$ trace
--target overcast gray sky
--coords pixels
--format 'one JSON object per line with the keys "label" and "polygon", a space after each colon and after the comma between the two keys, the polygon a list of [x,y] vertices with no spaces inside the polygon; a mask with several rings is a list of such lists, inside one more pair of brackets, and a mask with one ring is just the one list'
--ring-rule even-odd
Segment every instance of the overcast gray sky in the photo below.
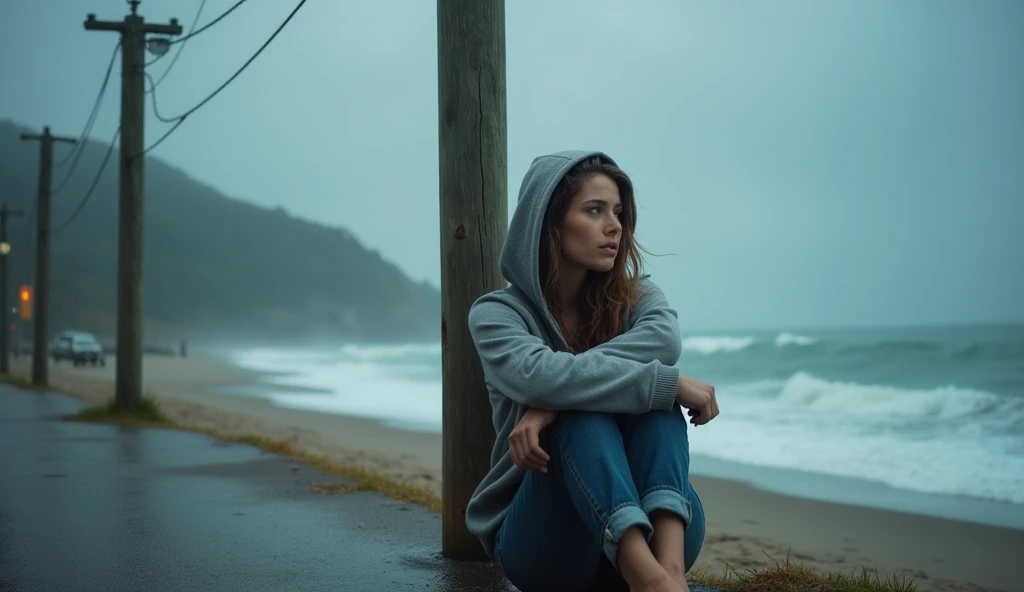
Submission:
{"label": "overcast gray sky", "polygon": [[[510,212],[525,168],[535,155],[568,148],[603,149],[633,176],[639,194],[639,238],[651,251],[673,255],[648,259],[648,269],[665,289],[685,325],[696,329],[1024,321],[1024,3],[1017,0],[782,0],[764,1],[602,0],[508,0],[506,4]],[[345,227],[415,278],[439,284],[437,163],[436,8],[433,0],[311,0],[247,71],[152,153],[229,195]],[[128,10],[125,0],[3,0],[0,4],[0,117],[67,136],[82,131],[117,35],[83,30],[85,13],[119,21]],[[263,43],[295,4],[285,0],[253,0],[188,44],[157,93],[160,112],[169,117],[190,108],[225,80]],[[145,0],[139,10],[148,20],[163,22],[174,15],[188,29],[200,0]],[[119,80],[115,77],[92,136],[107,142],[117,126]],[[207,23],[236,0],[208,0],[199,24]],[[146,138],[155,140],[167,127],[149,113]],[[149,69],[161,76],[169,57]]]}

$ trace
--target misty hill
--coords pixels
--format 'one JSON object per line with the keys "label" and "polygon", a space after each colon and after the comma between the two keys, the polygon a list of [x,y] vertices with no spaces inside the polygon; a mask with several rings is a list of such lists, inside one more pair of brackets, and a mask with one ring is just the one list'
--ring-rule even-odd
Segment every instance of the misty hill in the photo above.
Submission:
{"label": "misty hill", "polygon": [[[439,329],[440,293],[431,285],[414,282],[376,252],[366,248],[348,231],[294,218],[282,209],[267,209],[226,197],[157,158],[147,158],[145,175],[144,286],[143,307],[147,342],[177,339],[293,343],[304,341],[388,341],[434,339]],[[68,327],[89,330],[108,338],[115,334],[117,237],[118,153],[116,148],[89,202],[71,225],[51,237],[51,334]],[[21,142],[20,133],[42,133],[5,120],[0,121],[0,202],[30,212],[37,194],[39,142]],[[90,185],[110,145],[88,142],[69,184],[53,198],[52,226],[56,229],[69,219]],[[17,285],[29,282],[34,274],[34,232],[25,232],[25,217],[10,219],[12,303]],[[54,169],[53,186],[56,191],[70,165]],[[71,146],[55,145],[55,165]]]}

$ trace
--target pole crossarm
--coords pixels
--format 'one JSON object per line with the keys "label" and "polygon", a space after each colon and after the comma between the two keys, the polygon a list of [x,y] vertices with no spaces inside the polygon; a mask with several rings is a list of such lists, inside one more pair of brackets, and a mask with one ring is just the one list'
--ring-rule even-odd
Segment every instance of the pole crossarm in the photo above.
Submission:
{"label": "pole crossarm", "polygon": [[123,21],[100,21],[96,20],[95,14],[88,14],[87,19],[84,24],[86,30],[96,30],[117,31],[121,31],[124,23]]}
{"label": "pole crossarm", "polygon": [[31,141],[46,140],[54,142],[63,142],[73,144],[77,144],[78,140],[77,138],[66,137],[49,135],[48,127],[44,130],[44,134],[21,134],[20,137],[22,141]]}
{"label": "pole crossarm", "polygon": [[145,34],[179,35],[183,33],[183,29],[176,18],[170,19],[170,24],[145,23],[141,17],[128,15],[124,21],[101,21],[96,19],[95,14],[88,14],[84,26],[85,30],[123,32],[129,27],[134,28],[137,32]]}

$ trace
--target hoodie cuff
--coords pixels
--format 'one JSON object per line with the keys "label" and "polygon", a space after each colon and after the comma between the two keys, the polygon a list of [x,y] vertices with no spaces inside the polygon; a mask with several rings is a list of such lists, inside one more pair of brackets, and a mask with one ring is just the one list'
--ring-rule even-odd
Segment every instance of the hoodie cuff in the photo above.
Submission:
{"label": "hoodie cuff", "polygon": [[662,365],[658,369],[651,399],[650,410],[659,410],[666,411],[672,408],[675,402],[678,387],[679,369],[673,366],[666,366]]}

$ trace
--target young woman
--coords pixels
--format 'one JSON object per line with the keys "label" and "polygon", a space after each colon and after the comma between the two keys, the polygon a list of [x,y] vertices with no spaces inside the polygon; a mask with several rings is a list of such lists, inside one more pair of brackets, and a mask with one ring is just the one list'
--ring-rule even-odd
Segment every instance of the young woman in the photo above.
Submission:
{"label": "young woman", "polygon": [[682,348],[676,314],[660,289],[641,272],[639,250],[634,240],[636,209],[631,179],[604,153],[573,151],[538,157],[527,171],[500,259],[501,271],[511,286],[479,298],[469,313],[470,330],[483,365],[497,438],[491,457],[491,469],[474,493],[466,511],[467,524],[514,584],[524,592],[627,588],[633,591],[687,591],[685,575],[696,559],[704,538],[704,510],[688,479],[689,461],[685,407],[694,426],[709,423],[719,412],[713,386],[682,376],[675,366]]}

